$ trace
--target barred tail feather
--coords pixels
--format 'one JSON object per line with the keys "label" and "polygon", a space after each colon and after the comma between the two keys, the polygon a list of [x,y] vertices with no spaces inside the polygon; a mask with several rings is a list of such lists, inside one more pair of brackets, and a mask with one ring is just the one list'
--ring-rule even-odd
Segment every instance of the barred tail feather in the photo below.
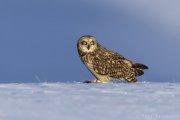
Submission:
{"label": "barred tail feather", "polygon": [[141,69],[135,69],[134,73],[135,71],[135,76],[140,76],[144,74],[144,71]]}
{"label": "barred tail feather", "polygon": [[138,69],[145,70],[143,69],[148,69],[148,67],[146,65],[138,63],[134,63],[132,66],[133,68]]}

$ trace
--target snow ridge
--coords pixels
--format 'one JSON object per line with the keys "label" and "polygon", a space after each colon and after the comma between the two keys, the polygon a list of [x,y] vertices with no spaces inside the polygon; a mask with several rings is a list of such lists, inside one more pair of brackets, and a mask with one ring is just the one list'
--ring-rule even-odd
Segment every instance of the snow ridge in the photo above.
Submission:
{"label": "snow ridge", "polygon": [[92,84],[74,83],[49,83],[27,84],[0,84],[0,120],[65,120],[111,120],[119,120],[117,119],[126,120],[180,120],[180,83],[160,83],[140,82],[136,84],[120,83]]}

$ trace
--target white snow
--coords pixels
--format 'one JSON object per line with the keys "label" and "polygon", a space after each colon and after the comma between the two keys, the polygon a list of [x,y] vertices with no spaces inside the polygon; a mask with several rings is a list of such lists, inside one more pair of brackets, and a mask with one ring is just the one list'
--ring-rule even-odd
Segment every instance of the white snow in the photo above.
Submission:
{"label": "white snow", "polygon": [[27,84],[0,84],[0,120],[180,120],[180,83],[160,83],[140,82],[135,84],[123,83],[117,83],[95,84],[71,83],[49,83]]}

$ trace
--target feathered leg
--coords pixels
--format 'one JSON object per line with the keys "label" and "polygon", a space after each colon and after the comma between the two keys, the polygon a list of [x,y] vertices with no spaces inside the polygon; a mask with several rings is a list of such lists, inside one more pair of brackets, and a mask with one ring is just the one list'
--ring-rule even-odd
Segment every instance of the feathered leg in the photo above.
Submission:
{"label": "feathered leg", "polygon": [[125,79],[130,83],[134,83],[138,81],[137,80],[136,78],[127,78],[129,79]]}

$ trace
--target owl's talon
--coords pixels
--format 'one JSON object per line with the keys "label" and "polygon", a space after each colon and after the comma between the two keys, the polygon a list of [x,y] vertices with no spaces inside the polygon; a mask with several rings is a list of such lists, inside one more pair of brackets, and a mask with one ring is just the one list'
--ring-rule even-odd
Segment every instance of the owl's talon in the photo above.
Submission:
{"label": "owl's talon", "polygon": [[92,81],[85,81],[82,83],[92,83]]}

